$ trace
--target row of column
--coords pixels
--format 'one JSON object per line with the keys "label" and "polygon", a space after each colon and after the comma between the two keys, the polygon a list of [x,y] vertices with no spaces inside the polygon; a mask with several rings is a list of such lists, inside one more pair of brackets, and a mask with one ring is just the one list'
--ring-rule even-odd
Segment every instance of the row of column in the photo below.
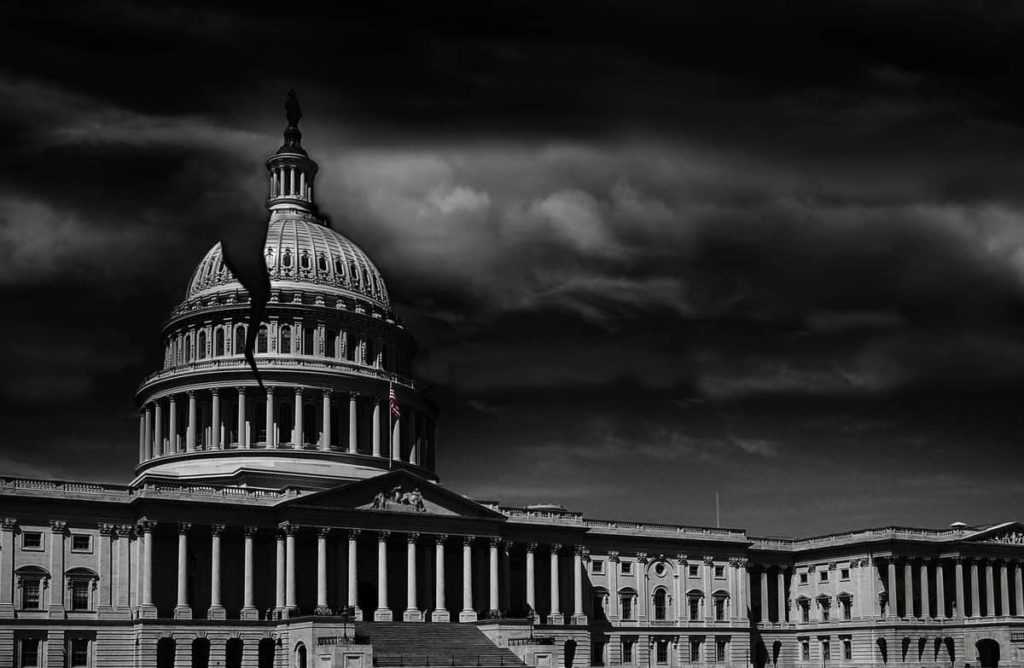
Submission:
{"label": "row of column", "polygon": [[269,195],[271,199],[279,197],[294,197],[308,201],[312,201],[312,183],[307,183],[305,171],[292,166],[273,167],[270,172],[269,189]]}
{"label": "row of column", "polygon": [[[990,617],[1011,615],[1010,562],[988,559],[954,558],[954,617]],[[943,561],[921,560],[915,573],[914,560],[907,559],[902,562],[904,593],[904,618],[910,617],[946,619],[947,615]],[[897,559],[889,559],[887,564],[886,605],[885,616],[890,619],[898,616],[897,595]],[[1021,562],[1013,562],[1014,596],[1015,610],[1018,615],[1024,614],[1024,583]],[[930,610],[930,580],[929,573],[934,570],[936,610]],[[984,579],[986,607],[983,612],[981,604],[981,579],[983,575]],[[997,600],[995,583],[997,562],[1000,594]],[[915,616],[914,601],[920,602],[920,614]],[[970,593],[970,615],[966,606],[968,589]],[[970,567],[966,574],[964,568],[965,562]],[[919,596],[915,596],[915,582],[917,582],[917,592]]]}
{"label": "row of column", "polygon": [[[275,576],[275,612],[286,615],[297,610],[296,575],[296,534],[300,528],[296,523],[283,522],[276,535]],[[188,545],[191,523],[182,522],[178,524],[177,545],[177,592],[174,618],[192,618],[192,612],[188,595]],[[424,621],[424,613],[417,599],[417,545],[421,538],[420,533],[406,533],[406,607],[402,614],[403,621],[415,622]],[[377,600],[373,615],[374,621],[393,621],[393,612],[388,605],[388,579],[389,568],[387,547],[391,532],[379,530],[376,534],[377,548]],[[450,537],[443,534],[433,536],[435,573],[434,607],[430,616],[432,622],[449,622],[450,617],[445,598],[446,547]],[[458,618],[460,622],[477,621],[479,612],[474,608],[472,545],[478,537],[461,535],[462,600]],[[257,527],[245,527],[243,549],[243,594],[242,619],[255,619],[259,616],[254,603],[254,539]],[[222,524],[211,525],[211,586],[209,619],[224,619],[225,611],[221,596],[221,536],[225,528]],[[315,614],[332,614],[328,601],[327,540],[332,528],[317,527]],[[141,556],[142,584],[140,604],[144,609],[153,609],[152,583],[153,532],[156,522],[141,520],[138,525],[142,538]],[[358,567],[357,544],[361,530],[347,529],[346,607],[351,608],[358,620],[364,617],[357,595]],[[496,537],[488,537],[488,616],[499,615],[499,547],[508,548],[509,542]],[[577,545],[573,551],[573,605],[572,624],[585,624],[587,619],[583,609],[583,548]],[[549,624],[564,624],[559,601],[559,555],[562,545],[550,545],[551,581]],[[528,544],[526,554],[526,602],[531,610],[535,609],[535,544]]]}
{"label": "row of column", "polygon": [[[390,454],[393,460],[419,465],[429,433],[428,420],[416,411],[407,411],[411,437],[407,459],[402,460],[402,420],[390,418],[386,398],[374,397],[371,424],[371,438],[372,456],[381,457],[385,435],[390,438]],[[156,399],[146,404],[140,414],[140,461],[182,451],[180,447],[177,403],[179,395],[172,394],[165,399]],[[230,392],[233,396],[237,423],[235,444],[240,448],[252,448],[261,442],[266,447],[280,447],[275,396],[279,390],[290,389],[267,386],[265,408],[266,438],[258,443],[253,437],[254,430],[247,408],[248,388],[242,387]],[[221,389],[209,389],[210,422],[211,428],[206,450],[227,449],[228,428],[221,418],[222,408]],[[197,391],[189,390],[184,393],[187,407],[184,441],[184,453],[200,449],[200,424]],[[331,451],[333,439],[334,392],[319,389],[322,406],[320,410],[320,430],[316,445],[320,451]],[[302,448],[306,441],[304,414],[307,396],[318,391],[295,387],[291,442],[293,448]],[[359,393],[347,393],[348,415],[347,453],[356,454],[359,436]],[[390,436],[382,431],[382,418],[389,415]],[[165,436],[163,405],[167,402],[167,427]]]}

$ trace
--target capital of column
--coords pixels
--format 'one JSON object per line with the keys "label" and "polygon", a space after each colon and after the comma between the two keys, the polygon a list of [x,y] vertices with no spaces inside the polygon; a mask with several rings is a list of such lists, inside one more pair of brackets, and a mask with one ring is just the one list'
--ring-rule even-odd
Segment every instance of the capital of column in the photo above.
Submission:
{"label": "capital of column", "polygon": [[557,543],[552,543],[549,547],[551,554],[557,554],[561,551],[563,546],[562,545]]}
{"label": "capital of column", "polygon": [[332,394],[332,390],[328,388],[323,388],[322,391],[322,396],[325,398],[330,398]]}
{"label": "capital of column", "polygon": [[[154,530],[157,525],[157,522],[144,517],[139,519],[136,523],[138,530],[142,533],[150,533]],[[121,531],[121,527],[119,527],[119,532]],[[123,527],[124,525],[120,525]]]}
{"label": "capital of column", "polygon": [[706,565],[710,565],[709,566],[714,564],[715,559],[713,555],[706,555],[704,556],[703,557],[703,561]]}
{"label": "capital of column", "polygon": [[210,526],[211,536],[220,536],[225,531],[226,525],[222,523],[215,523]]}
{"label": "capital of column", "polygon": [[97,524],[98,531],[102,535],[113,536],[116,531],[116,525],[112,523],[101,522]]}
{"label": "capital of column", "polygon": [[346,531],[346,535],[349,540],[354,540],[358,538],[362,531],[358,529],[350,529]]}
{"label": "capital of column", "polygon": [[436,545],[444,544],[448,540],[449,536],[446,534],[438,534],[434,536],[434,541]]}
{"label": "capital of column", "polygon": [[51,532],[55,534],[65,534],[67,531],[67,522],[62,520],[50,520],[49,523],[51,528]]}
{"label": "capital of column", "polygon": [[252,537],[256,536],[259,530],[257,526],[248,525],[243,528],[245,537]]}
{"label": "capital of column", "polygon": [[17,526],[17,519],[9,517],[0,518],[0,530],[13,532]]}
{"label": "capital of column", "polygon": [[287,520],[279,523],[278,526],[279,531],[286,535],[294,535],[301,527],[297,524]]}
{"label": "capital of column", "polygon": [[391,531],[387,530],[377,531],[378,542],[383,542],[387,540],[391,535]]}
{"label": "capital of column", "polygon": [[190,522],[186,522],[182,521],[177,523],[178,531],[179,535],[187,534],[190,530],[192,526]]}
{"label": "capital of column", "polygon": [[120,524],[115,526],[115,532],[118,537],[130,537],[147,533],[151,533],[157,522],[145,520],[146,525],[145,527],[141,521],[138,525],[126,524]]}
{"label": "capital of column", "polygon": [[416,532],[410,532],[406,534],[406,539],[408,543],[412,544],[416,544],[420,537],[420,533]]}
{"label": "capital of column", "polygon": [[687,565],[688,555],[683,553],[676,553],[676,559],[677,563],[681,566]]}
{"label": "capital of column", "polygon": [[[733,567],[739,569],[743,568],[748,564],[748,559],[744,557],[731,557],[729,560],[729,565]],[[832,568],[830,565],[830,571]]]}
{"label": "capital of column", "polygon": [[608,558],[611,563],[619,563],[620,559],[620,552],[613,550],[608,552]]}
{"label": "capital of column", "polygon": [[322,537],[326,538],[330,535],[332,531],[331,527],[322,526],[316,528],[317,533],[318,537]]}
{"label": "capital of column", "polygon": [[648,553],[644,552],[636,552],[636,559],[639,564],[645,564],[648,560]]}
{"label": "capital of column", "polygon": [[295,395],[300,397],[303,393],[303,388],[301,387],[296,387],[295,390]]}
{"label": "capital of column", "polygon": [[489,547],[495,547],[493,548],[499,547],[502,541],[500,537],[490,536],[492,537],[488,537],[488,543]]}
{"label": "capital of column", "polygon": [[526,544],[526,551],[532,553],[536,551],[538,547],[538,543],[534,542],[530,542]]}
{"label": "capital of column", "polygon": [[214,387],[210,391],[212,396],[218,396],[219,394],[219,388]]}
{"label": "capital of column", "polygon": [[462,537],[462,541],[464,546],[471,546],[476,539],[476,537],[467,535]]}

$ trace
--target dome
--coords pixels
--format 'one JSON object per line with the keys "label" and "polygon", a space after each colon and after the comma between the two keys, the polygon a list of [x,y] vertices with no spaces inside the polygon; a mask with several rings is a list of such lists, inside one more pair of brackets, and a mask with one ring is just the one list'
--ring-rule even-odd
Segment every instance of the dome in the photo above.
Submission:
{"label": "dome", "polygon": [[[363,250],[346,237],[319,222],[307,213],[296,211],[278,211],[273,214],[268,226],[264,254],[272,284],[279,282],[309,284],[329,291],[355,295],[386,309],[390,308],[387,290],[379,271]],[[221,245],[218,241],[207,253],[196,269],[190,281],[186,298],[190,300],[226,290],[239,290],[243,289],[224,263]]]}

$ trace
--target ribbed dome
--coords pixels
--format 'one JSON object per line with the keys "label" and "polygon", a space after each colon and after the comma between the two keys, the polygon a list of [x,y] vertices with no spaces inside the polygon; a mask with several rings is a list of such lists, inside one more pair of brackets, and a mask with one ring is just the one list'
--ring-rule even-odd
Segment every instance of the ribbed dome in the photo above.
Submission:
{"label": "ribbed dome", "polygon": [[[307,213],[295,211],[275,211],[269,223],[264,254],[272,283],[276,281],[301,282],[354,293],[389,309],[389,299],[386,287],[378,269],[360,248],[341,234],[317,222]],[[207,253],[196,269],[189,284],[187,299],[226,289],[237,290],[242,288],[223,262],[221,245],[218,241]]]}

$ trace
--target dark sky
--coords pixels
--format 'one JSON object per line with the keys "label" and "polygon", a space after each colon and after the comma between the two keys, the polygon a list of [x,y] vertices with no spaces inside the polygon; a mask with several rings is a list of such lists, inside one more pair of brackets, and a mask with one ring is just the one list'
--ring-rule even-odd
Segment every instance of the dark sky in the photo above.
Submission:
{"label": "dark sky", "polygon": [[875,525],[939,526],[1021,519],[1024,362],[1024,8],[1001,2],[511,2],[371,3],[302,14],[308,3],[282,2],[243,13],[207,3],[162,9],[115,3],[18,3],[5,11],[0,62],[0,284],[4,373],[0,374],[0,473],[126,481],[137,455],[136,385],[160,363],[159,329],[206,249],[222,237],[259,237],[265,227],[263,159],[281,143],[284,92],[295,87],[304,106],[304,143],[321,166],[318,199],[337,229],[362,245],[382,269],[399,313],[422,342],[419,372],[443,405],[440,470],[444,482],[465,493],[511,503],[556,502],[598,517],[713,524],[715,490],[721,494],[722,523],[760,534],[814,534]]}

